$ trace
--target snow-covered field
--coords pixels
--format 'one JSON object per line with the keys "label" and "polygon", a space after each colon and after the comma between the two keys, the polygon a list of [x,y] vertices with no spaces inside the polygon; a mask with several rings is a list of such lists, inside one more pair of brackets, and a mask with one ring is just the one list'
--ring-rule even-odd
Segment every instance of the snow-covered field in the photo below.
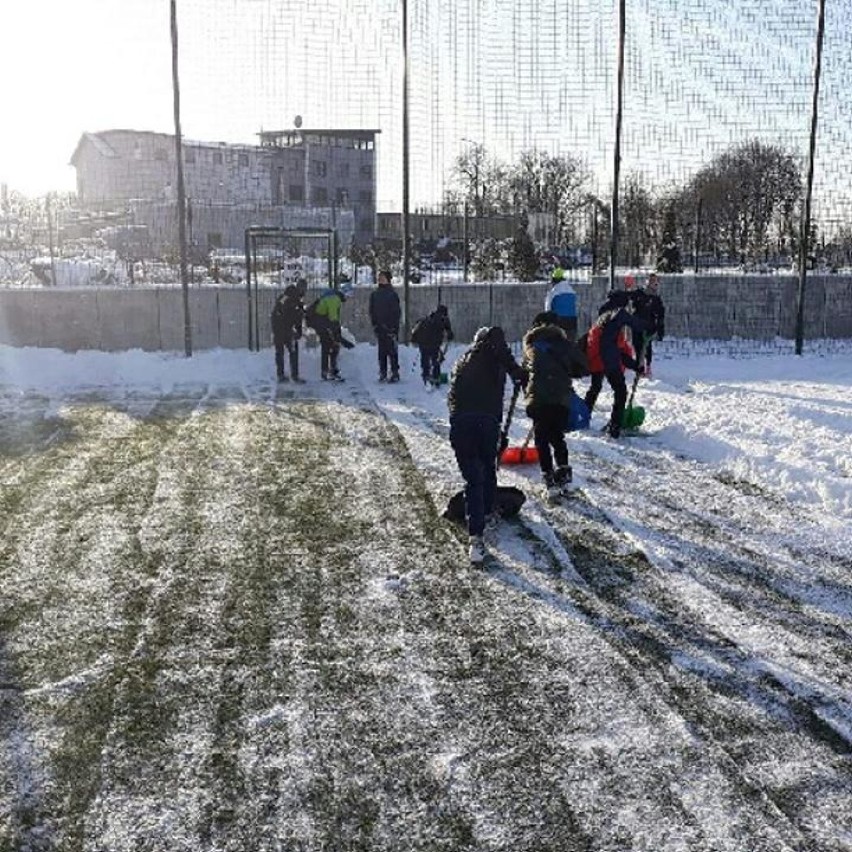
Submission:
{"label": "snow-covered field", "polygon": [[[0,850],[649,850],[851,850],[852,837],[852,345],[813,344],[801,359],[786,351],[743,354],[725,345],[667,341],[656,350],[654,378],[638,386],[649,435],[612,442],[599,433],[611,399],[603,392],[590,431],[569,436],[578,495],[562,507],[545,504],[534,468],[505,468],[500,481],[521,486],[529,497],[519,520],[504,523],[489,536],[493,559],[484,572],[466,566],[463,536],[438,515],[460,482],[447,441],[446,393],[422,388],[412,350],[403,349],[403,383],[376,384],[375,348],[363,343],[341,357],[346,384],[320,383],[316,350],[305,352],[306,386],[275,385],[271,353],[214,351],[187,358],[137,352],[116,354],[0,349]],[[529,422],[520,414],[512,426],[514,444],[525,437]]]}

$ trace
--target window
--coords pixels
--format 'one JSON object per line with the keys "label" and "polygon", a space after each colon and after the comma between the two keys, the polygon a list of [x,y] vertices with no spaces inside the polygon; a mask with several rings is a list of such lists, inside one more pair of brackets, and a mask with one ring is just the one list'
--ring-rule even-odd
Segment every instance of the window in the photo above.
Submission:
{"label": "window", "polygon": [[324,205],[328,203],[328,193],[326,187],[312,187],[312,203],[318,205]]}
{"label": "window", "polygon": [[320,161],[316,160],[312,162],[313,172],[315,176],[323,178],[326,177],[327,171],[327,163],[324,161]]}
{"label": "window", "polygon": [[336,203],[342,205],[348,205],[349,201],[349,190],[345,188],[338,188],[336,191]]}
{"label": "window", "polygon": [[238,156],[238,165],[242,167],[247,167],[249,164],[249,158],[247,153],[240,153]]}
{"label": "window", "polygon": [[341,177],[348,177],[350,172],[350,163],[341,163],[338,168],[338,172]]}
{"label": "window", "polygon": [[157,161],[167,161],[167,153],[165,149],[161,148],[156,148],[154,154],[154,159]]}
{"label": "window", "polygon": [[362,165],[359,170],[360,176],[365,179],[372,179],[372,167],[369,165]]}
{"label": "window", "polygon": [[295,202],[300,202],[304,201],[304,187],[301,185],[294,185],[289,186],[289,197],[290,201]]}
{"label": "window", "polygon": [[184,160],[186,164],[191,164],[195,163],[195,154],[194,150],[188,149],[185,152]]}
{"label": "window", "polygon": [[212,158],[215,165],[222,165],[223,161],[223,156],[221,151],[215,151]]}
{"label": "window", "polygon": [[366,204],[372,203],[372,192],[368,190],[363,190],[359,192],[359,201]]}
{"label": "window", "polygon": [[219,248],[223,247],[223,243],[222,234],[219,232],[208,232],[207,237],[207,244],[209,249]]}

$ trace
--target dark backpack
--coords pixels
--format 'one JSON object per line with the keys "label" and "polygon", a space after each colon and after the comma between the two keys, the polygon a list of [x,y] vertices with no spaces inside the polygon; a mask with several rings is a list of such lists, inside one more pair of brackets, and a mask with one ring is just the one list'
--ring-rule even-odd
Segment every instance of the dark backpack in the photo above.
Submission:
{"label": "dark backpack", "polygon": [[318,297],[305,309],[304,320],[306,327],[307,327],[316,331],[319,318],[317,311],[317,307],[320,300]]}
{"label": "dark backpack", "polygon": [[424,335],[428,330],[427,326],[430,318],[422,318],[415,323],[411,332],[411,338],[412,342],[419,345],[422,342]]}

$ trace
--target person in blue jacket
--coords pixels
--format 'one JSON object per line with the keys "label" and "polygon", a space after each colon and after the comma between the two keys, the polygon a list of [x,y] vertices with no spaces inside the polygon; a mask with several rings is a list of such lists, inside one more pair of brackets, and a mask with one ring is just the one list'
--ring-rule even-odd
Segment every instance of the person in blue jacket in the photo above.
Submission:
{"label": "person in blue jacket", "polygon": [[556,266],[551,275],[551,288],[546,296],[545,305],[545,312],[549,311],[556,315],[558,324],[565,332],[570,341],[576,340],[577,334],[577,299],[575,290],[565,278],[565,272],[562,267]]}
{"label": "person in blue jacket", "polygon": [[[377,287],[371,292],[369,302],[369,315],[378,344],[379,382],[398,382],[400,378],[398,350],[397,344],[401,315],[400,300],[392,285],[390,272],[382,269],[377,275]],[[388,365],[391,371],[388,379]]]}

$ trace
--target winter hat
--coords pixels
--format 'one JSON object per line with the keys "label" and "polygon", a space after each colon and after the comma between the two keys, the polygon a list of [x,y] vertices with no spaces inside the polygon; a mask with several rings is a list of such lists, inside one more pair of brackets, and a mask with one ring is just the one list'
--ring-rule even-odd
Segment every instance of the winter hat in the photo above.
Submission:
{"label": "winter hat", "polygon": [[484,342],[486,339],[490,330],[490,327],[482,327],[478,329],[473,338],[473,344],[478,345]]}
{"label": "winter hat", "polygon": [[553,269],[551,276],[551,282],[558,282],[564,280],[565,276],[565,270],[560,266],[558,266]]}
{"label": "winter hat", "polygon": [[556,314],[552,311],[544,311],[539,313],[534,317],[532,325],[533,327],[538,326],[552,324],[556,323],[558,318]]}
{"label": "winter hat", "polygon": [[634,288],[636,284],[635,276],[631,275],[627,275],[624,279],[624,287],[626,290],[630,290]]}
{"label": "winter hat", "polygon": [[448,315],[448,310],[446,305],[441,304],[437,306],[435,313],[444,316]]}

